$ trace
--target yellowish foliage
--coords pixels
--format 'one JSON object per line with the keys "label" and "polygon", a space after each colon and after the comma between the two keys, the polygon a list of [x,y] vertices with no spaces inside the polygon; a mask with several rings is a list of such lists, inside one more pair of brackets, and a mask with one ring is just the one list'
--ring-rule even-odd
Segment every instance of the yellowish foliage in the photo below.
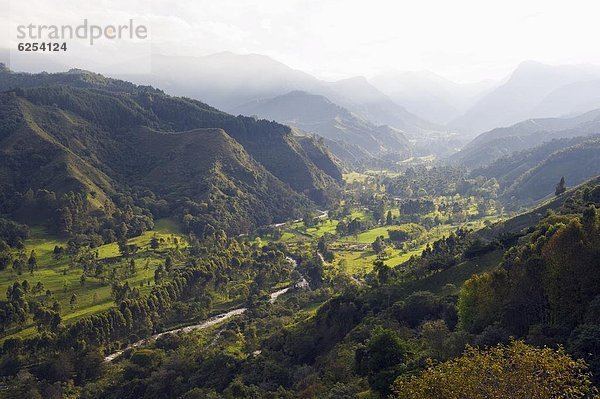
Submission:
{"label": "yellowish foliage", "polygon": [[531,347],[520,341],[516,341],[507,346],[499,345],[486,350],[480,350],[469,347],[461,357],[438,365],[431,365],[418,376],[400,377],[394,384],[394,398],[403,399],[563,399],[596,398],[597,393],[590,380],[590,375],[583,360],[574,360],[561,349],[539,348]]}

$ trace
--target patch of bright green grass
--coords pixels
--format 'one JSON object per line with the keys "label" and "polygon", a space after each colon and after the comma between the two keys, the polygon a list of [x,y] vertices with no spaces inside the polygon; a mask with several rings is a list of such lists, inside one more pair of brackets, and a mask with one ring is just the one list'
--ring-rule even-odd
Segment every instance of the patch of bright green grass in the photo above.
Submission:
{"label": "patch of bright green grass", "polygon": [[[54,246],[66,247],[66,240],[48,234],[41,227],[32,227],[31,237],[25,241],[25,253],[28,257],[33,249],[36,254],[38,269],[32,274],[25,270],[20,276],[11,267],[0,272],[0,293],[4,294],[9,286],[18,281],[27,280],[32,288],[40,281],[44,287],[44,292],[37,294],[39,299],[45,297],[46,290],[52,290],[52,297],[47,299],[48,306],[56,300],[61,306],[61,316],[66,325],[80,318],[106,310],[113,305],[110,283],[89,276],[83,285],[80,280],[82,273],[81,267],[72,263],[66,255],[57,260],[53,255]],[[140,248],[133,257],[136,264],[136,274],[121,280],[138,289],[142,295],[147,294],[154,284],[153,278],[155,269],[164,261],[164,256],[150,249],[150,241],[155,235],[161,242],[158,252],[178,246],[183,249],[187,244],[184,237],[180,235],[181,230],[172,219],[157,220],[155,230],[145,232],[140,236],[129,239],[127,243],[136,245]],[[116,242],[97,247],[98,259],[112,259],[117,268],[128,268],[130,259],[119,259],[120,255]],[[8,332],[14,335],[24,338],[36,333],[32,321],[18,330]],[[74,293],[77,298],[75,305],[71,307],[70,300]],[[174,243],[174,238],[178,239],[178,244]]]}
{"label": "patch of bright green grass", "polygon": [[367,175],[356,172],[352,172],[343,175],[343,178],[346,183],[351,184],[357,182],[366,182],[368,178],[368,176]]}
{"label": "patch of bright green grass", "polygon": [[336,226],[340,223],[336,220],[332,220],[327,218],[323,218],[321,223],[319,225],[304,230],[305,233],[317,238],[321,237],[327,233],[332,234],[336,234]]}

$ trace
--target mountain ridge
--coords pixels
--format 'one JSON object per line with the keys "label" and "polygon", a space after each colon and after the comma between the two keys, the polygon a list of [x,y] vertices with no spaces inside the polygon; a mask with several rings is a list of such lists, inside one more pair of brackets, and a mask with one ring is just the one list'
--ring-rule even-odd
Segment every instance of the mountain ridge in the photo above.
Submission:
{"label": "mountain ridge", "polygon": [[[293,126],[303,131],[317,134],[327,140],[333,153],[339,158],[347,162],[356,164],[376,162],[376,158],[383,157],[391,158],[395,154],[398,160],[408,157],[411,153],[410,144],[402,132],[386,126],[377,126],[322,96],[301,91],[293,91],[286,94],[269,99],[253,101],[237,108],[235,112],[273,120]],[[348,146],[358,147],[362,155],[353,152],[350,156],[346,153]],[[360,156],[364,159],[352,159]]]}
{"label": "mountain ridge", "polygon": [[[213,210],[199,211],[206,223],[218,226],[233,226],[232,231],[243,232],[254,226],[299,216],[301,210],[313,206],[311,200],[323,204],[335,199],[341,174],[334,160],[316,140],[308,139],[299,144],[290,128],[276,123],[229,115],[202,103],[187,99],[167,96],[159,90],[111,80],[85,72],[41,76],[0,73],[0,87],[23,86],[1,94],[7,113],[0,113],[0,139],[4,143],[0,161],[0,185],[9,190],[50,190],[65,194],[71,191],[83,193],[100,211],[114,194],[126,187],[148,187],[177,206],[181,213],[183,197],[215,204]],[[55,171],[46,175],[16,172],[15,165],[21,165],[26,159],[37,159],[39,164]],[[19,131],[24,125],[30,140],[19,139]],[[53,145],[33,145],[41,140]],[[217,208],[223,217],[215,219]],[[66,80],[74,83],[70,85],[60,85]],[[64,179],[54,185],[51,179]],[[231,219],[234,214],[239,214],[239,220]],[[96,88],[106,84],[109,90]]]}

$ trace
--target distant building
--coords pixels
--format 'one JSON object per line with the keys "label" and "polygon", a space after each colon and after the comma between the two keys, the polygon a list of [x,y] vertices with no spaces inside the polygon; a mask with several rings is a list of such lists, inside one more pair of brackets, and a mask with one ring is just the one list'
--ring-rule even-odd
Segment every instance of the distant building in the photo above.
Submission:
{"label": "distant building", "polygon": [[310,286],[308,282],[305,278],[301,278],[303,279],[301,280],[294,285],[295,288],[300,289],[310,289]]}

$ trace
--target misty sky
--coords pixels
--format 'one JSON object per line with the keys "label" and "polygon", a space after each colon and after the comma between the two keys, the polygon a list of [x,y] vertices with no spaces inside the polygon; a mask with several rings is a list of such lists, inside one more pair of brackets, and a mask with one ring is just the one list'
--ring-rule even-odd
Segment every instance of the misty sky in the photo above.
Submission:
{"label": "misty sky", "polygon": [[[600,14],[600,2],[593,0],[552,1],[546,0],[506,0],[493,2],[478,0],[361,1],[349,0],[182,0],[175,1],[107,0],[84,1],[42,0],[12,1],[9,13],[9,0],[1,0],[0,25],[3,29],[0,47],[14,47],[15,25],[28,23],[47,24],[75,23],[85,18],[98,23],[121,23],[131,18],[150,25],[151,42],[138,45],[157,53],[172,55],[204,55],[221,51],[264,54],[324,79],[335,79],[358,75],[370,75],[389,70],[429,70],[453,80],[470,82],[488,78],[499,79],[506,75],[521,61],[530,59],[552,64],[573,63],[587,63],[600,64],[600,25],[597,21]],[[83,65],[68,65],[91,68],[90,64],[106,62],[107,54],[130,52],[135,44],[103,42],[90,49],[81,44],[79,51],[80,59],[73,57],[68,62]]]}

